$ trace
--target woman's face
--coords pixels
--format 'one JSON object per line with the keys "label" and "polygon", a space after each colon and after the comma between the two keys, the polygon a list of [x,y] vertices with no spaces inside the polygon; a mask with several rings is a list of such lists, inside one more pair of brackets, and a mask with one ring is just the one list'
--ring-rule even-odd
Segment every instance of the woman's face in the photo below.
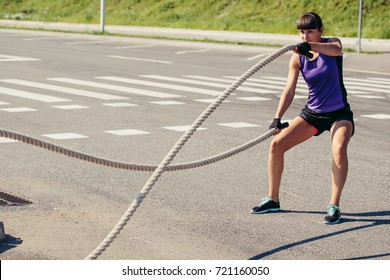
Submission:
{"label": "woman's face", "polygon": [[300,33],[301,39],[305,42],[320,42],[321,40],[322,33],[323,33],[321,28],[321,30],[315,29],[300,29]]}

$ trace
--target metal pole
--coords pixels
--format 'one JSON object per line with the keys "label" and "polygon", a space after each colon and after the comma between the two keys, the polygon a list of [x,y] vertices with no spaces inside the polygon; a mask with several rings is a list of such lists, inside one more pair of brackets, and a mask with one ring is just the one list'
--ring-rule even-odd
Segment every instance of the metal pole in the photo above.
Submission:
{"label": "metal pole", "polygon": [[362,29],[362,22],[363,6],[363,0],[360,0],[359,9],[359,18],[358,35],[358,48],[357,53],[360,54],[361,50],[361,45]]}
{"label": "metal pole", "polygon": [[100,11],[100,29],[102,33],[104,32],[105,28],[105,0],[101,0]]}

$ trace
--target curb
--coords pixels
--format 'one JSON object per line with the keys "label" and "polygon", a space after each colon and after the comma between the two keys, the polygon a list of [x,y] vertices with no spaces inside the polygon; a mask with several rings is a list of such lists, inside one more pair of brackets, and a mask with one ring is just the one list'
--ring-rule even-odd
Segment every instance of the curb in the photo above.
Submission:
{"label": "curb", "polygon": [[[300,42],[299,35],[283,34],[258,33],[254,32],[219,31],[213,30],[201,30],[177,28],[146,27],[134,26],[120,26],[108,25],[104,27],[107,33],[134,36],[138,36],[155,37],[169,39],[200,40],[213,40],[219,42],[258,44],[283,45],[287,45],[296,42]],[[83,32],[96,33],[100,32],[101,27],[97,24],[79,24],[51,22],[30,21],[16,20],[0,20],[0,26],[6,28],[18,28],[37,29],[73,32]],[[361,38],[361,50],[375,52],[390,52],[390,40],[382,39],[373,39]],[[357,50],[358,45],[358,38],[340,37],[344,47]]]}

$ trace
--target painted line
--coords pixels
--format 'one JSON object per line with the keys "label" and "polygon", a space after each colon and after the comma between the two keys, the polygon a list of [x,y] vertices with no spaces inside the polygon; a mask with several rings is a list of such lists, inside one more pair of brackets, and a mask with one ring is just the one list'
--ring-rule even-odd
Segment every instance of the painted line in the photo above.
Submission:
{"label": "painted line", "polygon": [[[230,84],[233,82],[232,81],[228,79],[218,78],[214,78],[202,76],[192,75],[184,75],[184,77],[192,79],[204,80],[206,81],[217,82],[226,83],[225,87]],[[277,88],[279,90],[278,91],[263,90],[264,89],[255,88],[244,86],[240,86],[237,90],[253,92],[265,94],[270,94],[279,92],[281,88],[278,86],[266,86],[273,89]],[[248,85],[253,85],[255,84],[246,81],[245,84]],[[254,86],[258,86],[257,84]]]}
{"label": "painted line", "polygon": [[144,44],[146,45],[140,45],[124,46],[120,46],[114,47],[117,49],[126,49],[141,48],[155,47],[159,45]]}
{"label": "painted line", "polygon": [[74,105],[67,105],[51,106],[54,108],[65,110],[69,110],[82,109],[86,109],[90,107],[80,105],[76,105],[76,104]]}
{"label": "painted line", "polygon": [[[183,126],[177,126],[163,127],[164,129],[176,131],[180,132],[184,132],[190,129],[191,127],[191,125],[187,125]],[[200,130],[206,130],[206,128],[203,128],[201,127],[197,129],[197,131]]]}
{"label": "painted line", "polygon": [[389,89],[380,89],[372,87],[370,87],[370,85],[361,86],[352,84],[353,83],[345,83],[345,85],[348,92],[348,89],[357,90],[363,90],[367,92],[385,93],[389,93]]}
{"label": "painted line", "polygon": [[[263,84],[270,84],[276,86],[280,86],[279,89],[284,89],[285,86],[287,81],[286,80],[286,79],[281,78],[281,81],[274,80],[265,78],[257,79],[259,78],[252,78],[252,77],[244,84],[249,83],[251,83],[257,86],[266,86]],[[298,80],[297,87],[298,88],[305,89],[307,93],[307,86],[303,80]],[[228,76],[224,76],[224,78],[231,79],[231,81],[238,79],[240,77]]]}
{"label": "painted line", "polygon": [[374,78],[372,77],[367,79],[371,81],[369,82],[377,82],[381,83],[390,84],[390,79],[384,78]]}
{"label": "painted line", "polygon": [[236,98],[240,100],[251,101],[265,101],[272,100],[271,98],[257,97],[238,97]]}
{"label": "painted line", "polygon": [[30,112],[37,111],[36,109],[25,107],[18,107],[14,108],[4,108],[0,109],[0,110],[13,113],[24,112]]}
{"label": "painted line", "polygon": [[121,130],[117,130],[103,131],[107,133],[116,135],[121,136],[139,135],[150,134],[150,132],[142,131],[143,130],[129,129],[125,129]]}
{"label": "painted line", "polygon": [[[267,92],[258,92],[261,93],[277,93],[273,91],[272,92],[268,90],[268,89],[277,90],[277,92],[278,92],[284,89],[284,86],[277,85],[263,84],[250,81],[245,81],[244,85],[254,86],[267,89],[267,90],[264,90]],[[185,75],[184,77],[192,78],[218,82],[232,83],[236,80],[235,79],[225,78],[213,78],[200,76],[190,75]],[[240,87],[237,89],[239,90],[242,88]]]}
{"label": "painted line", "polygon": [[99,99],[104,100],[109,100],[128,99],[130,98],[125,97],[112,95],[94,92],[77,89],[60,86],[47,84],[43,83],[33,82],[23,80],[15,79],[2,79],[4,80],[0,80],[2,82],[13,84],[20,85],[37,88],[65,93],[74,95],[87,97]]}
{"label": "painted line", "polygon": [[390,76],[390,73],[379,72],[377,71],[373,71],[359,70],[355,69],[343,68],[344,71],[354,72],[361,73],[371,74],[380,75],[386,75]]}
{"label": "painted line", "polygon": [[204,89],[185,86],[175,85],[163,83],[140,80],[110,76],[106,76],[104,77],[96,77],[94,78],[100,79],[119,82],[148,86],[170,89],[181,91],[193,92],[194,93],[205,94],[215,96],[217,96],[221,93],[218,91]]}
{"label": "painted line", "polygon": [[31,61],[40,61],[40,59],[24,57],[17,56],[5,55],[0,55],[0,62],[10,62]]}
{"label": "painted line", "polygon": [[217,125],[228,127],[235,128],[245,128],[254,127],[258,127],[261,125],[254,124],[243,122],[235,122],[233,123],[218,123]]}
{"label": "painted line", "polygon": [[[192,84],[203,85],[213,87],[226,89],[229,85],[220,83],[212,82],[197,80],[181,78],[176,78],[164,76],[156,75],[139,75],[142,77],[161,80],[177,82]],[[242,91],[253,92],[261,93],[261,90],[257,88],[241,87],[240,86],[238,90]],[[263,91],[263,93],[272,93],[269,91]]]}
{"label": "painted line", "polygon": [[156,60],[150,59],[146,59],[130,57],[119,56],[113,55],[109,55],[108,57],[120,59],[127,60],[139,61],[144,62],[160,63],[163,64],[172,64],[174,63],[170,61]]}
{"label": "painted line", "polygon": [[59,102],[68,102],[72,100],[57,97],[29,92],[25,91],[8,88],[2,87],[0,87],[0,94],[3,94],[11,96],[29,99],[48,103]]}
{"label": "painted line", "polygon": [[192,53],[199,53],[208,52],[212,50],[210,49],[203,49],[199,50],[195,50],[181,51],[175,53],[178,55]]}
{"label": "painted line", "polygon": [[386,114],[372,114],[370,115],[361,115],[361,117],[371,118],[375,119],[379,119],[383,120],[386,119],[390,119],[390,115]]}
{"label": "painted line", "polygon": [[16,140],[5,138],[1,137],[3,138],[0,138],[0,142],[1,144],[6,143],[12,143],[21,142]]}
{"label": "painted line", "polygon": [[268,55],[266,54],[258,54],[258,55],[251,57],[245,59],[248,61],[249,61],[257,59],[261,57],[264,57]]}
{"label": "painted line", "polygon": [[130,107],[139,106],[138,104],[134,104],[125,102],[119,102],[117,103],[102,103],[102,105],[113,107]]}
{"label": "painted line", "polygon": [[186,103],[177,101],[172,101],[166,100],[168,101],[153,101],[149,103],[160,105],[181,105]]}
{"label": "painted line", "polygon": [[70,133],[60,133],[56,134],[45,134],[41,136],[47,137],[52,139],[61,140],[75,139],[79,139],[88,138],[88,136],[80,135],[82,134]]}
{"label": "painted line", "polygon": [[370,99],[384,99],[387,97],[381,96],[365,95],[353,95],[353,97],[356,97]]}
{"label": "painted line", "polygon": [[127,93],[135,94],[145,96],[160,98],[172,98],[181,97],[183,96],[179,95],[164,93],[153,91],[139,89],[121,86],[107,84],[103,83],[99,83],[81,80],[68,78],[48,78],[48,80],[78,85],[98,88],[112,90]]}
{"label": "painted line", "polygon": [[390,85],[388,85],[373,83],[371,82],[366,80],[354,81],[346,80],[348,81],[344,81],[345,85],[348,86],[359,86],[364,87],[373,88],[390,89]]}
{"label": "painted line", "polygon": [[[195,99],[194,101],[198,102],[207,103],[211,103],[215,101],[217,99]],[[230,100],[224,100],[223,103],[230,103]]]}
{"label": "painted line", "polygon": [[79,41],[75,42],[68,42],[67,45],[85,45],[96,44],[100,44],[109,43],[109,41]]}

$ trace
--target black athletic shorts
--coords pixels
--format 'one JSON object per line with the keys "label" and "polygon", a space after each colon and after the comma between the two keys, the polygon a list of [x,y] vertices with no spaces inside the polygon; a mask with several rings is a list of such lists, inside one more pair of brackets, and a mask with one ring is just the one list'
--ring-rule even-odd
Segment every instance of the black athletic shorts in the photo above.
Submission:
{"label": "black athletic shorts", "polygon": [[330,131],[331,127],[337,122],[343,120],[347,120],[351,121],[353,127],[352,136],[355,131],[355,127],[353,117],[353,112],[347,107],[334,111],[325,113],[318,113],[311,110],[306,107],[302,111],[299,116],[303,118],[303,119],[317,130],[315,136],[319,136],[321,134],[326,130]]}

